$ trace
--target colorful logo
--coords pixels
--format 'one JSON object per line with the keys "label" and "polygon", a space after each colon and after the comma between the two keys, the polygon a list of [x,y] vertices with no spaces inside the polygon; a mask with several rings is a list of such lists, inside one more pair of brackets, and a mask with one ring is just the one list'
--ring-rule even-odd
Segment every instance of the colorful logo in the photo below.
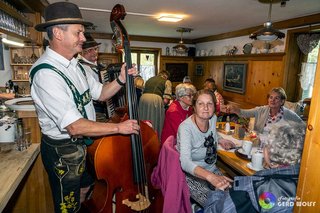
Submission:
{"label": "colorful logo", "polygon": [[273,193],[267,192],[262,193],[259,197],[259,202],[260,206],[264,209],[269,209],[273,208],[273,207],[276,203],[276,199],[275,195],[271,194]]}

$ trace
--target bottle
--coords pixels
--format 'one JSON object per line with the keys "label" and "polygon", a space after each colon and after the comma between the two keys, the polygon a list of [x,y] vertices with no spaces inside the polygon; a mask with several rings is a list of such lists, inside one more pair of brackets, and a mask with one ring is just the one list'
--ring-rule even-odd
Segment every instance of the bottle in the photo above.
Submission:
{"label": "bottle", "polygon": [[227,116],[225,127],[225,132],[228,133],[229,133],[230,129],[230,118],[231,117]]}

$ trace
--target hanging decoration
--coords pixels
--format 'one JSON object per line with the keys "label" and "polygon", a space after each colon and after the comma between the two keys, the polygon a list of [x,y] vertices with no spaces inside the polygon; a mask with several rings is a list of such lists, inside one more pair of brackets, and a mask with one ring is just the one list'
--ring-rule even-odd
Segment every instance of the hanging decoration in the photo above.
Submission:
{"label": "hanging decoration", "polygon": [[181,39],[179,43],[178,45],[177,43],[177,45],[173,47],[173,50],[178,54],[183,54],[187,53],[188,49],[189,48],[185,45],[184,44],[182,39],[184,31],[185,32],[190,32],[194,29],[189,28],[185,28],[181,27],[176,30],[176,31],[181,33]]}
{"label": "hanging decoration", "polygon": [[320,38],[320,34],[318,33],[312,33],[314,34],[309,33],[307,34],[302,34],[297,37],[297,43],[300,49],[303,54],[307,55],[318,45]]}

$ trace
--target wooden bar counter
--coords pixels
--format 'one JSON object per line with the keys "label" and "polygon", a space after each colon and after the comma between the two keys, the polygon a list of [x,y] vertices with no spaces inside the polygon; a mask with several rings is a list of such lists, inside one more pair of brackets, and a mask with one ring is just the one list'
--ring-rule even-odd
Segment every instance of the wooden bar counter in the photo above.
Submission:
{"label": "wooden bar counter", "polygon": [[2,212],[7,204],[9,200],[15,191],[37,157],[40,151],[40,143],[36,144],[32,144],[27,150],[22,151],[18,151],[14,149],[9,151],[3,152],[0,153],[0,181],[1,185],[0,192],[0,212]]}
{"label": "wooden bar counter", "polygon": [[0,181],[1,185],[0,190],[0,212],[5,213],[54,213],[53,201],[47,175],[43,165],[40,153],[40,149],[41,133],[36,112],[34,111],[30,112],[26,111],[17,111],[18,118],[22,118],[24,127],[30,128],[32,145],[27,150],[21,151],[13,150],[6,153],[2,152],[0,154]]}

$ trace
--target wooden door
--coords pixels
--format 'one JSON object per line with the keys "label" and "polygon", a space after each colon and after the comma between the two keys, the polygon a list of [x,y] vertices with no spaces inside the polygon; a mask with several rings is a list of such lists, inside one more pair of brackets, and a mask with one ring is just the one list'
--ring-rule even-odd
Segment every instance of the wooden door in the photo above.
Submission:
{"label": "wooden door", "polygon": [[[310,109],[309,118],[307,122],[307,128],[305,142],[302,159],[299,180],[297,191],[297,198],[299,202],[295,203],[301,206],[295,206],[294,212],[298,213],[304,213],[319,212],[320,208],[320,171],[319,164],[320,142],[319,138],[320,138],[320,77],[320,54],[318,54],[318,61],[315,78],[314,87]],[[310,206],[302,206],[308,204]]]}

